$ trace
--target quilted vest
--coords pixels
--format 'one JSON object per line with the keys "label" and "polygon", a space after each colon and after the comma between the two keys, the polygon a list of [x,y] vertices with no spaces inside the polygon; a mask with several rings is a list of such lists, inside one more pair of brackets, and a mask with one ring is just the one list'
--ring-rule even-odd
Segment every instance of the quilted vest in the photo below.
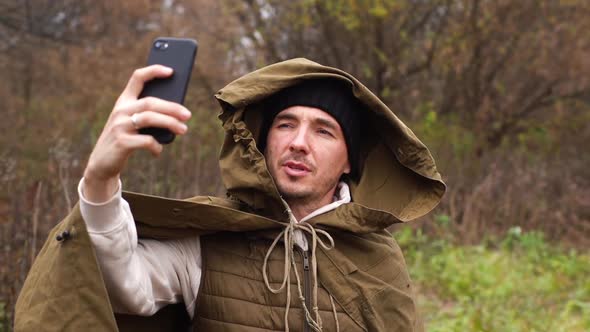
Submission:
{"label": "quilted vest", "polygon": [[[202,237],[203,273],[193,321],[193,331],[209,331],[285,331],[284,321],[286,302],[286,289],[276,295],[268,290],[264,282],[262,271],[263,261],[272,241],[247,233],[219,233]],[[291,301],[288,322],[290,331],[312,331],[306,324],[296,282],[295,272],[291,270]],[[336,331],[336,323],[329,294],[321,284],[318,287],[318,303],[323,331]],[[268,268],[269,281],[273,288],[278,288],[283,280],[284,266],[284,246],[278,245],[269,257]],[[364,331],[344,311],[335,298],[334,303],[340,331]],[[296,264],[302,287],[301,292],[306,293],[306,283],[311,289],[310,281],[304,269],[304,251],[297,250],[295,256]],[[307,299],[310,294],[303,294]],[[321,265],[317,273],[321,273]]]}

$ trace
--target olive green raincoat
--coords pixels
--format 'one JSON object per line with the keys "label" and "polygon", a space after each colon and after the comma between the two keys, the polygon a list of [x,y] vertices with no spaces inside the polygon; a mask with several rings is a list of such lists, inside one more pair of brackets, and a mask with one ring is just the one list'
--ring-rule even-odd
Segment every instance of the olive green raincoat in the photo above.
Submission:
{"label": "olive green raincoat", "polygon": [[[141,237],[166,239],[213,233],[220,231],[245,232],[284,229],[289,222],[289,216],[265,164],[264,155],[255,147],[261,124],[262,101],[277,91],[305,80],[328,77],[345,81],[350,85],[354,94],[366,108],[363,113],[365,132],[362,144],[364,165],[359,182],[350,184],[353,202],[311,219],[309,223],[318,229],[358,234],[379,233],[392,224],[411,220],[427,213],[437,205],[445,191],[445,186],[428,150],[390,109],[349,73],[302,59],[294,59],[262,68],[231,83],[215,95],[223,109],[220,116],[226,135],[220,156],[221,173],[229,198],[201,197],[179,200],[124,192],[124,198],[129,202]],[[15,331],[118,331],[136,330],[175,330],[187,316],[167,307],[152,318],[114,315],[109,300],[91,243],[77,206],[70,214],[53,229],[31,269],[18,299],[15,312]],[[321,282],[364,330],[388,330],[397,323],[390,321],[387,313],[374,308],[370,300],[378,301],[378,306],[413,313],[416,308],[396,308],[395,297],[383,296],[389,294],[363,281],[361,262],[371,261],[365,257],[348,257],[353,253],[342,244],[337,243],[331,251],[319,250],[317,265],[321,272]],[[364,245],[371,250],[383,243],[365,241]],[[398,269],[406,269],[400,254]],[[57,239],[64,231],[70,232],[68,236]],[[343,296],[357,299],[348,303]],[[345,269],[346,279],[340,274]],[[348,266],[338,266],[342,261]]]}

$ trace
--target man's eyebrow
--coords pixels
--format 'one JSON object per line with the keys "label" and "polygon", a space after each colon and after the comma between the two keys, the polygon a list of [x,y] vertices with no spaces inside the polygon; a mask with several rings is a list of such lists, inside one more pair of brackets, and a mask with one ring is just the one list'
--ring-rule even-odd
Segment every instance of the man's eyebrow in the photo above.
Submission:
{"label": "man's eyebrow", "polygon": [[[333,130],[337,131],[338,129],[338,124],[334,121],[326,118],[320,117],[314,117],[313,122],[326,127]],[[285,120],[289,120],[298,121],[299,120],[297,116],[296,115],[289,112],[283,112],[278,114],[277,114],[274,120],[275,121]]]}
{"label": "man's eyebrow", "polygon": [[323,118],[319,117],[315,119],[315,123],[316,122],[319,124],[329,128],[330,129],[338,131],[338,125],[333,121]]}
{"label": "man's eyebrow", "polygon": [[275,122],[277,120],[297,120],[297,118],[295,115],[288,112],[283,112],[278,114],[277,114],[275,118]]}

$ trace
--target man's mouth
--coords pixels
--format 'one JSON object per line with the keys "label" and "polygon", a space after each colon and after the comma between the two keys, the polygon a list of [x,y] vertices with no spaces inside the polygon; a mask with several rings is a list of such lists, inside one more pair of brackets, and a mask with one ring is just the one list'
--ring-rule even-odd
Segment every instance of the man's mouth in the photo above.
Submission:
{"label": "man's mouth", "polygon": [[284,163],[283,162],[283,166],[288,175],[293,176],[302,176],[312,171],[311,170],[305,163],[304,163],[293,161],[288,161]]}

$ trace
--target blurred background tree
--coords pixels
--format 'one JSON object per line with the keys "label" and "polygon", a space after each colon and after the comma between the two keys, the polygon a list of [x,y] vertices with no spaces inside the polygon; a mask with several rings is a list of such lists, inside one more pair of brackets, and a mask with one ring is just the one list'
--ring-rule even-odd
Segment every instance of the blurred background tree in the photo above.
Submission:
{"label": "blurred background tree", "polygon": [[200,194],[224,195],[217,168],[217,155],[223,134],[216,117],[219,108],[212,96],[215,91],[237,77],[261,66],[294,57],[303,57],[346,70],[362,81],[408,124],[430,148],[450,189],[436,212],[412,224],[431,236],[448,238],[457,243],[482,243],[516,226],[545,233],[548,240],[579,248],[590,246],[590,155],[583,152],[590,139],[590,2],[584,0],[430,0],[323,0],[288,1],[270,0],[176,0],[107,2],[79,0],[6,0],[0,3],[0,66],[3,83],[0,87],[0,224],[0,302],[7,303],[8,316],[31,263],[49,231],[77,202],[76,188],[88,156],[117,97],[133,70],[145,64],[151,41],[159,35],[197,38],[200,47],[185,105],[193,111],[189,134],[169,146],[157,161],[142,152],[133,157],[124,176],[125,189],[172,197],[184,197]]}

